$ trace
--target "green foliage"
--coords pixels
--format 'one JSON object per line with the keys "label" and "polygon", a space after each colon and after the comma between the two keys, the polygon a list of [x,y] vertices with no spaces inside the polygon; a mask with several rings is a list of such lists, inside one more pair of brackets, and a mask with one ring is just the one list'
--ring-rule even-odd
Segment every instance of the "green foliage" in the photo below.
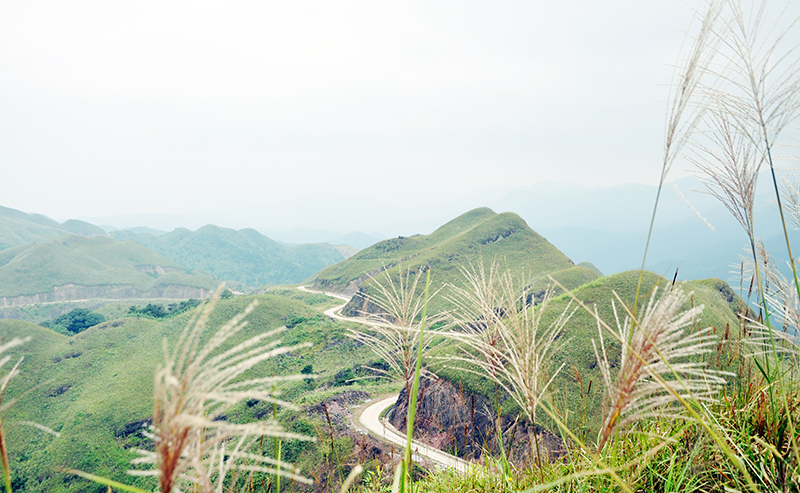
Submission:
{"label": "green foliage", "polygon": [[172,303],[166,306],[161,304],[151,303],[142,308],[135,306],[130,306],[128,313],[134,316],[140,316],[157,319],[173,316],[196,307],[202,302],[199,299],[193,299],[186,300],[176,303]]}
{"label": "green foliage", "polygon": [[72,334],[76,334],[88,328],[104,322],[105,318],[100,314],[84,308],[76,308],[68,313],[60,316],[53,320],[50,325],[51,329],[55,326],[60,327]]}
{"label": "green foliage", "polygon": [[130,231],[115,231],[110,235],[121,240],[136,242],[173,260],[185,268],[208,273],[219,279],[237,281],[252,287],[301,282],[328,265],[341,261],[345,258],[335,247],[325,244],[284,245],[274,241],[252,229],[235,230],[211,225],[207,225],[195,231],[180,228],[160,236],[149,234],[137,234]]}

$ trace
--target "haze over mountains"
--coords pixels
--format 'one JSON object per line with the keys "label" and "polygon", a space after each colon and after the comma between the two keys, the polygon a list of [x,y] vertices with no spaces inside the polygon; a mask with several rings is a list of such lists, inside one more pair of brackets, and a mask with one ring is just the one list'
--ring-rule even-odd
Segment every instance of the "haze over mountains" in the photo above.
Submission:
{"label": "haze over mountains", "polygon": [[[293,243],[310,242],[344,243],[363,249],[384,238],[430,233],[449,220],[477,207],[488,207],[497,212],[514,212],[524,219],[533,230],[542,235],[576,262],[589,261],[608,274],[640,267],[657,188],[649,185],[627,184],[608,187],[589,188],[569,183],[544,182],[529,187],[488,191],[454,201],[396,206],[342,193],[298,197],[296,208],[269,204],[260,210],[232,210],[186,215],[149,215],[108,218],[83,218],[95,224],[112,224],[129,227],[144,225],[168,231],[177,226],[197,228],[209,223],[236,228],[253,227],[279,242]],[[730,280],[731,264],[737,263],[747,240],[740,227],[717,200],[701,191],[705,188],[695,177],[675,180],[679,193],[672,184],[666,184],[663,190],[646,268],[671,277],[677,267],[680,280],[712,277]],[[758,196],[762,201],[756,205],[756,231],[777,258],[784,254],[776,240],[782,235],[777,215],[765,198],[775,195],[766,176],[759,180]],[[688,205],[681,195],[714,227],[713,232]],[[794,229],[790,234],[800,238]]]}

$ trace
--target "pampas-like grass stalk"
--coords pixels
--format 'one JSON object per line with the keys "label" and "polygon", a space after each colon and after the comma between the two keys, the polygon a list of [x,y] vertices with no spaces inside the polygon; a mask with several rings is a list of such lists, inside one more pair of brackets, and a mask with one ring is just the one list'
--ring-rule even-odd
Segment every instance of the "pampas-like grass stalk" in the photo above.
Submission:
{"label": "pampas-like grass stalk", "polygon": [[[491,266],[488,275],[483,268],[470,271],[463,269],[470,287],[465,289],[454,287],[453,303],[457,307],[455,324],[461,329],[444,334],[464,345],[466,352],[464,356],[451,356],[450,360],[458,363],[462,370],[486,376],[510,396],[520,408],[535,429],[537,421],[537,409],[548,388],[563,366],[551,371],[552,356],[566,341],[559,338],[574,311],[569,304],[546,328],[542,322],[542,315],[552,296],[552,291],[548,291],[538,307],[534,306],[532,293],[527,289],[517,287],[510,273],[499,274],[495,265]],[[538,461],[540,454],[537,449],[536,454]]]}
{"label": "pampas-like grass stalk", "polygon": [[[367,320],[359,329],[350,329],[347,335],[368,347],[389,366],[389,371],[374,369],[390,378],[399,377],[404,383],[409,402],[418,357],[426,356],[432,338],[422,340],[420,329],[421,316],[426,302],[424,295],[419,288],[425,269],[420,269],[415,275],[409,270],[399,273],[396,282],[384,268],[384,280],[372,279],[374,288],[378,291],[373,295],[366,295],[366,301],[379,309],[379,313],[365,313]],[[436,318],[428,315],[428,327],[436,322]],[[436,291],[430,297],[436,296]]]}
{"label": "pampas-like grass stalk", "polygon": [[155,400],[151,438],[155,441],[155,451],[137,450],[141,457],[132,462],[138,465],[152,465],[153,469],[128,471],[134,475],[158,477],[161,493],[177,492],[190,486],[206,493],[220,493],[242,472],[280,474],[300,482],[311,483],[292,465],[257,453],[257,445],[265,435],[287,439],[308,440],[312,438],[285,431],[274,419],[242,424],[227,422],[226,412],[242,400],[255,399],[294,408],[290,403],[279,400],[273,386],[277,381],[304,379],[308,375],[249,379],[243,378],[244,373],[269,358],[307,346],[278,347],[281,341],[273,339],[283,328],[264,332],[228,349],[222,346],[248,324],[243,319],[257,306],[255,301],[224,325],[201,347],[207,321],[220,296],[221,287],[209,302],[196,313],[181,335],[175,348],[171,351],[164,344],[165,364],[157,370],[155,378]]}
{"label": "pampas-like grass stalk", "polygon": [[686,310],[682,308],[691,296],[677,287],[670,287],[659,299],[655,290],[642,316],[638,321],[628,312],[629,318],[620,323],[616,302],[613,306],[618,332],[615,337],[621,345],[620,359],[613,374],[609,360],[599,316],[595,310],[600,340],[599,346],[593,341],[594,351],[606,387],[605,418],[598,438],[598,450],[602,450],[618,429],[646,417],[670,415],[668,406],[680,400],[713,402],[717,392],[725,382],[724,373],[708,369],[704,363],[690,361],[698,355],[709,352],[716,341],[711,328],[687,333],[686,329],[691,326],[703,309],[702,305]]}
{"label": "pampas-like grass stalk", "polygon": [[[0,459],[2,463],[3,476],[5,489],[7,493],[11,493],[12,489],[11,484],[11,479],[10,466],[8,458],[8,453],[5,441],[4,421],[9,409],[16,400],[6,401],[4,398],[10,382],[17,373],[22,359],[21,357],[14,366],[4,375],[0,379]],[[30,337],[24,339],[14,338],[8,342],[0,346],[0,370],[12,359],[10,355],[2,356],[3,353],[30,340]]]}

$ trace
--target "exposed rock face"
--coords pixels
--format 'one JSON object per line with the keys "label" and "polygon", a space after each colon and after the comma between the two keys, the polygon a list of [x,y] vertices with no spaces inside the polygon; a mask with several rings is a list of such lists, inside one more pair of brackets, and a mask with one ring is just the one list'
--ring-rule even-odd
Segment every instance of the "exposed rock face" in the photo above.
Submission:
{"label": "exposed rock face", "polygon": [[[493,453],[499,452],[496,437],[496,414],[492,402],[482,396],[463,391],[444,379],[429,379],[421,383],[415,420],[414,435],[416,439],[461,457],[479,459],[484,450],[489,450]],[[531,456],[532,428],[521,416],[504,416],[501,421],[505,449],[511,450],[510,457],[520,463],[525,463]],[[557,436],[537,426],[541,454],[553,457],[560,456],[563,452],[563,447]],[[408,405],[407,393],[403,390],[388,417],[391,423],[399,430],[405,430]]]}
{"label": "exposed rock face", "polygon": [[363,288],[357,291],[346,305],[342,308],[341,313],[346,316],[351,317],[365,317],[371,314],[380,314],[385,312],[375,304],[370,302]]}
{"label": "exposed rock face", "polygon": [[9,297],[0,297],[0,308],[54,302],[91,299],[137,299],[141,298],[148,299],[162,298],[173,299],[204,298],[210,296],[212,291],[207,289],[175,285],[162,286],[148,291],[140,291],[129,285],[82,286],[73,284],[61,285],[49,292]]}
{"label": "exposed rock face", "polygon": [[157,265],[139,265],[134,267],[138,271],[153,275],[162,275],[168,272],[182,272],[184,269],[177,267],[165,267]]}

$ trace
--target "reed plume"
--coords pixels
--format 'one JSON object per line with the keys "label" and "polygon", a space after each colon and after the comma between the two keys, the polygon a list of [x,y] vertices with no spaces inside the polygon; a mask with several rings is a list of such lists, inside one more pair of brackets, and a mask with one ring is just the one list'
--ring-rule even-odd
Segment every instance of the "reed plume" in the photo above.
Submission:
{"label": "reed plume", "polygon": [[542,316],[552,297],[552,291],[546,291],[539,306],[534,305],[535,296],[528,288],[518,287],[508,271],[500,275],[494,263],[487,274],[483,267],[462,270],[468,282],[468,288],[453,287],[454,322],[460,330],[443,334],[462,344],[466,351],[463,356],[451,355],[450,360],[458,363],[460,369],[487,377],[511,397],[523,412],[535,430],[538,408],[549,387],[564,365],[552,370],[552,356],[568,341],[559,338],[574,311],[569,304],[547,327],[542,322]]}
{"label": "reed plume", "polygon": [[174,349],[170,352],[165,341],[164,347],[165,363],[155,374],[155,400],[150,438],[155,442],[155,451],[136,450],[142,456],[132,462],[137,465],[150,465],[154,469],[132,470],[129,474],[158,477],[161,493],[178,492],[185,488],[195,488],[205,493],[222,492],[231,478],[243,472],[279,474],[301,482],[308,482],[293,465],[259,454],[256,447],[264,436],[301,440],[311,440],[305,436],[287,432],[274,419],[242,424],[228,422],[225,413],[240,401],[252,399],[269,402],[293,409],[290,403],[279,400],[273,386],[279,382],[304,378],[309,375],[244,379],[246,371],[269,358],[308,346],[278,347],[281,341],[273,338],[285,328],[264,332],[228,349],[223,348],[226,342],[241,331],[248,324],[243,319],[255,308],[257,300],[219,329],[201,346],[207,321],[222,292],[220,287],[210,301],[198,310],[181,335]]}
{"label": "reed plume", "polygon": [[[420,329],[421,315],[426,301],[419,285],[425,270],[421,269],[414,275],[409,269],[400,273],[395,281],[385,268],[383,281],[370,277],[377,293],[364,295],[367,303],[372,305],[378,309],[378,313],[365,312],[367,320],[357,329],[350,329],[347,335],[368,347],[389,366],[389,370],[371,368],[389,378],[399,377],[404,383],[407,394],[409,398],[419,353],[424,358],[430,346],[431,338],[422,340]],[[436,323],[437,319],[428,315],[428,327]],[[436,296],[436,291],[430,297]]]}
{"label": "reed plume", "polygon": [[[670,414],[668,406],[678,400],[714,402],[717,390],[725,383],[724,373],[708,369],[704,363],[691,361],[693,357],[710,351],[716,340],[710,328],[687,333],[686,329],[691,326],[703,309],[702,305],[686,310],[682,308],[690,297],[678,287],[671,287],[659,298],[654,291],[642,316],[637,321],[628,310],[628,318],[620,322],[616,303],[612,304],[617,327],[614,337],[621,345],[619,364],[611,365],[602,332],[609,326],[602,324],[595,308],[595,317],[598,321],[599,345],[593,340],[594,351],[606,388],[604,419],[599,435],[598,450],[602,450],[618,429],[647,417]],[[616,365],[616,372],[612,373],[612,367]]]}

